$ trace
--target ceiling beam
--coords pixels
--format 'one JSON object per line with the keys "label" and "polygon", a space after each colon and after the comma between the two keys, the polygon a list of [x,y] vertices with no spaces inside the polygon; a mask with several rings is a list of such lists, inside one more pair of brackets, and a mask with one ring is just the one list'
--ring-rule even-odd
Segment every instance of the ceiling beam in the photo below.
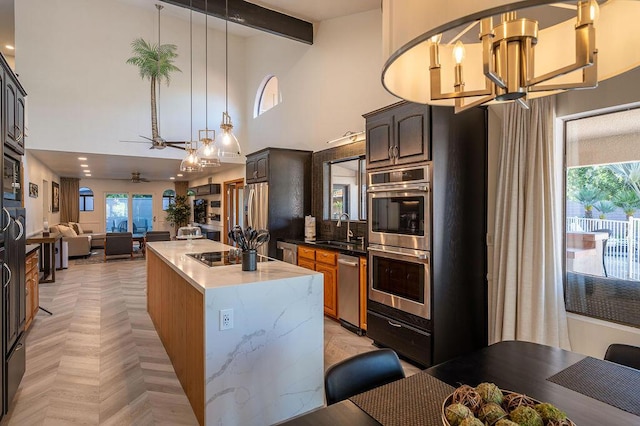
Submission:
{"label": "ceiling beam", "polygon": [[[313,44],[313,24],[309,22],[284,14],[265,8],[243,0],[228,0],[229,14],[229,21],[307,44]],[[205,0],[161,0],[164,2],[189,9],[190,8],[197,12],[205,13]],[[207,0],[208,15],[225,20],[225,0]]]}

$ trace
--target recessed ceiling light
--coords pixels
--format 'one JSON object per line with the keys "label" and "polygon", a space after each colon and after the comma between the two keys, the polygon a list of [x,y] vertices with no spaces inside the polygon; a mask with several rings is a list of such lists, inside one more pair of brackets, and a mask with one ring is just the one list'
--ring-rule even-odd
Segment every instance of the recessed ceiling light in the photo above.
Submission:
{"label": "recessed ceiling light", "polygon": [[175,177],[171,176],[173,177],[168,178],[171,180],[175,180]]}
{"label": "recessed ceiling light", "polygon": [[87,164],[81,164],[80,166],[84,168],[89,167]]}
{"label": "recessed ceiling light", "polygon": [[88,170],[84,170],[82,171],[86,174],[87,173],[91,173],[91,171],[87,169]]}
{"label": "recessed ceiling light", "polygon": [[185,176],[181,173],[177,174],[178,177],[182,177]]}
{"label": "recessed ceiling light", "polygon": [[15,47],[11,45],[8,44],[4,46],[6,47],[6,48],[10,50],[15,50]]}
{"label": "recessed ceiling light", "polygon": [[87,160],[87,157],[78,157],[78,160],[85,161]]}
{"label": "recessed ceiling light", "polygon": [[85,177],[91,177],[91,174],[86,174]]}

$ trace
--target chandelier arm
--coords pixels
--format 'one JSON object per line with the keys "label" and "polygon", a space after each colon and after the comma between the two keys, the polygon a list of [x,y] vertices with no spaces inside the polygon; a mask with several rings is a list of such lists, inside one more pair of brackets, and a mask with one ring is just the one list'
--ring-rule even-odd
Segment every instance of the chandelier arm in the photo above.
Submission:
{"label": "chandelier arm", "polygon": [[441,75],[440,77],[441,67],[437,66],[430,69],[431,85],[431,100],[437,100],[454,99],[467,97],[484,96],[493,94],[493,89],[490,81],[486,79],[486,86],[484,90],[466,91],[462,90],[458,90],[454,92],[446,93],[442,93],[441,88]]}
{"label": "chandelier arm", "polygon": [[588,67],[594,67],[597,53],[595,46],[595,30],[592,24],[588,24],[576,28],[576,59],[574,63],[556,70],[537,77],[532,78],[526,82],[527,86],[534,86],[545,81]]}
{"label": "chandelier arm", "polygon": [[474,101],[468,103],[464,102],[469,98],[463,97],[456,98],[455,103],[454,111],[456,114],[474,107],[482,105],[493,100],[495,96],[494,96],[493,92],[491,95],[483,97]]}
{"label": "chandelier arm", "polygon": [[597,69],[597,52],[594,56],[594,60],[593,65],[582,68],[583,77],[581,82],[572,83],[540,85],[530,86],[528,89],[529,92],[534,92],[558,90],[577,89],[584,89],[595,88],[598,86]]}

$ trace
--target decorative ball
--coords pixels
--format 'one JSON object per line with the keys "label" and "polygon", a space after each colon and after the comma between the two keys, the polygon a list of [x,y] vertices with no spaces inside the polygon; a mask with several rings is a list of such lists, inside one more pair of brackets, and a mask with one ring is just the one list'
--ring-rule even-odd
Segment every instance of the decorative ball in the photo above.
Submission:
{"label": "decorative ball", "polygon": [[474,417],[470,417],[463,419],[459,425],[460,426],[486,426],[483,422],[478,419]]}
{"label": "decorative ball", "polygon": [[517,423],[521,426],[543,426],[544,423],[541,417],[536,410],[530,407],[526,406],[521,406],[510,412],[510,416],[511,420]]}
{"label": "decorative ball", "polygon": [[510,420],[505,418],[506,419],[501,419],[494,424],[494,426],[519,426],[518,424]]}
{"label": "decorative ball", "polygon": [[463,420],[468,417],[473,417],[473,414],[469,408],[464,405],[460,403],[455,403],[448,406],[445,411],[445,415],[447,420],[451,426],[459,426],[462,421]]}
{"label": "decorative ball", "polygon": [[546,422],[552,420],[564,420],[567,418],[566,414],[553,405],[549,403],[542,403],[534,405],[534,408],[542,418]]}
{"label": "decorative ball", "polygon": [[503,399],[503,407],[508,413],[519,407],[524,406],[532,407],[537,403],[533,399],[525,395],[521,394],[513,393],[506,394]]}
{"label": "decorative ball", "polygon": [[503,394],[499,387],[492,383],[483,382],[478,385],[475,389],[481,397],[485,403],[493,402],[499,405],[502,404],[503,398]]}
{"label": "decorative ball", "polygon": [[462,385],[455,390],[453,394],[452,401],[455,403],[460,403],[464,405],[469,408],[472,412],[476,413],[480,407],[482,403],[482,397],[478,394],[474,388],[468,385]]}
{"label": "decorative ball", "polygon": [[484,405],[479,409],[478,414],[478,418],[486,424],[492,425],[498,420],[502,418],[507,416],[507,413],[503,410],[501,406],[495,403],[491,402]]}

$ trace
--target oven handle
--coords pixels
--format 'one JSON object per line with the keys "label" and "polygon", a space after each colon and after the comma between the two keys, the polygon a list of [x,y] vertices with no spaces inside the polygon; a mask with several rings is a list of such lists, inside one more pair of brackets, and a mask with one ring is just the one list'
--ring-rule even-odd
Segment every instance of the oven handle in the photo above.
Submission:
{"label": "oven handle", "polygon": [[413,190],[416,191],[425,192],[429,193],[430,189],[428,185],[420,184],[422,185],[413,185],[391,186],[383,186],[371,187],[367,189],[367,193],[386,192],[393,192],[395,191],[400,192],[404,192]]}
{"label": "oven handle", "polygon": [[391,326],[398,328],[402,328],[402,325],[398,323],[393,322],[390,320],[388,320],[388,324]]}
{"label": "oven handle", "polygon": [[411,254],[393,250],[385,249],[384,250],[375,248],[370,246],[368,249],[370,251],[391,254],[405,256],[416,258],[420,260],[428,260],[428,257],[426,253],[416,254]]}

